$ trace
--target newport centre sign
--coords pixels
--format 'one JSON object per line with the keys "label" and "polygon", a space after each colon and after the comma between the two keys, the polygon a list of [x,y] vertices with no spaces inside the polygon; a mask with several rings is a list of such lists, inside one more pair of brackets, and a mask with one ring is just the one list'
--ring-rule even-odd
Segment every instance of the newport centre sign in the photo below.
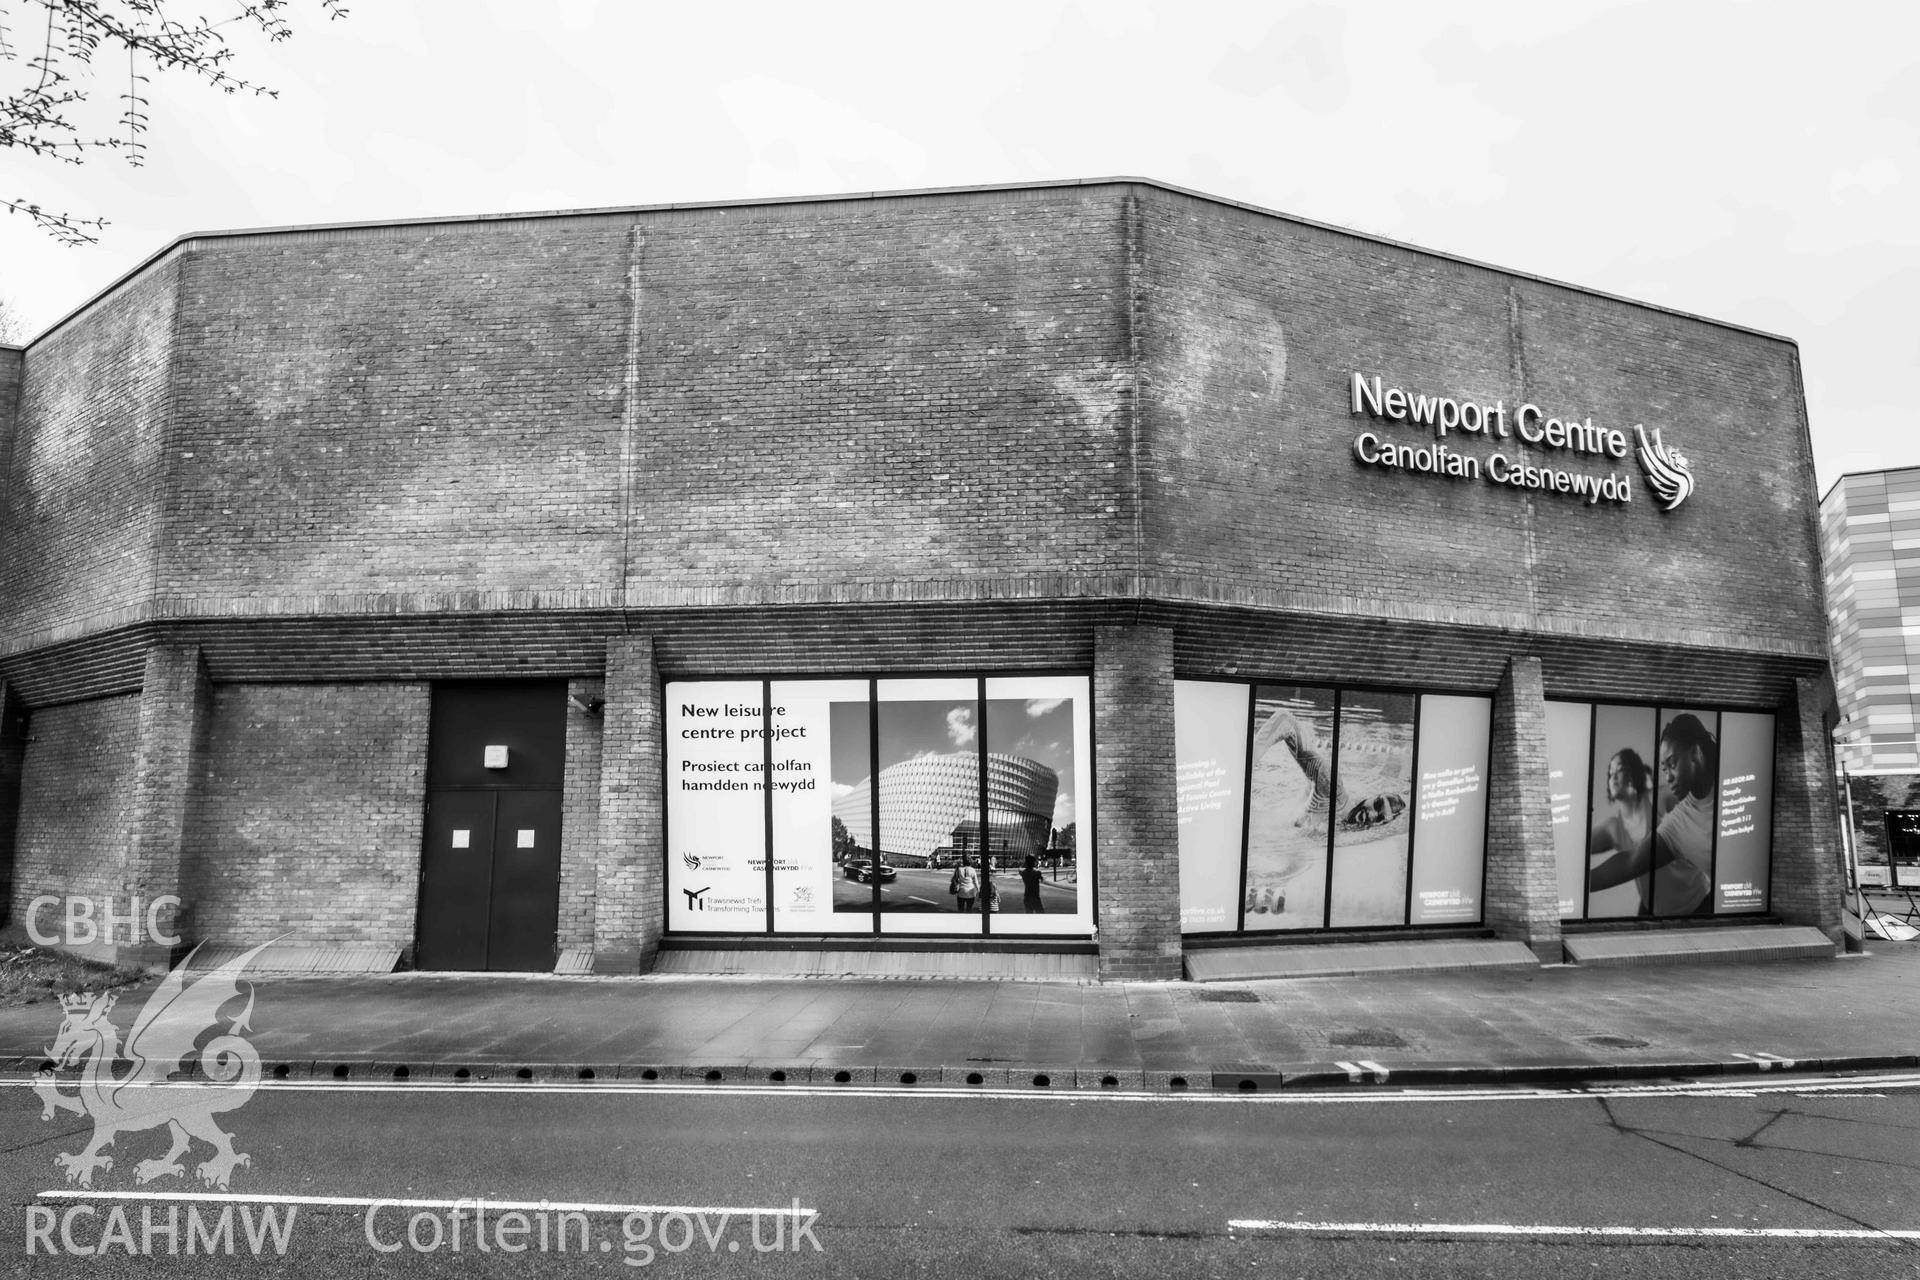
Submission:
{"label": "newport centre sign", "polygon": [[[1665,511],[1677,508],[1694,489],[1686,457],[1664,445],[1657,427],[1650,438],[1642,423],[1628,431],[1594,424],[1592,418],[1550,414],[1531,402],[1510,410],[1501,399],[1489,404],[1477,400],[1427,394],[1384,384],[1382,377],[1353,372],[1350,387],[1350,413],[1383,426],[1363,431],[1353,442],[1354,457],[1363,465],[1445,478],[1487,482],[1506,487],[1570,495],[1591,505],[1604,501],[1625,506],[1633,501],[1634,478],[1622,463],[1636,457],[1648,484]],[[1382,433],[1387,423],[1423,430],[1432,437],[1412,444]],[[1461,451],[1448,441],[1475,438],[1503,442],[1491,453]]]}

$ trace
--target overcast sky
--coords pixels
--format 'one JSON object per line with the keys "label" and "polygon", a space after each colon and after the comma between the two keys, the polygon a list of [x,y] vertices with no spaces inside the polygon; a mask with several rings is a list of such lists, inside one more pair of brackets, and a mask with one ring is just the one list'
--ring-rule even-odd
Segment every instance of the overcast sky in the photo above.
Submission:
{"label": "overcast sky", "polygon": [[[295,0],[296,38],[267,50],[243,43],[239,70],[276,85],[278,101],[227,97],[174,75],[154,78],[146,166],[103,157],[80,169],[3,153],[5,194],[113,221],[100,246],[64,249],[17,216],[0,218],[0,289],[38,333],[178,235],[213,229],[1135,175],[1787,336],[1800,344],[1822,491],[1842,472],[1920,464],[1913,394],[1920,367],[1920,61],[1892,3],[1586,3],[1579,0],[1208,4],[1201,0],[976,0],[968,5],[427,0],[353,0],[349,19],[326,23],[315,0]],[[39,9],[11,0],[15,41]],[[105,97],[124,91],[124,80],[103,76]]]}

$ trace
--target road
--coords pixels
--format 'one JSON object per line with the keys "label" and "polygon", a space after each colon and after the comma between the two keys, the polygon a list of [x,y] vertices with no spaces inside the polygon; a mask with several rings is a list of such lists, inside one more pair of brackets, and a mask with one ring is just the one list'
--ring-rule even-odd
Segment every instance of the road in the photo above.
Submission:
{"label": "road", "polygon": [[[0,1090],[10,1270],[51,1275],[614,1275],[646,1270],[697,1276],[1292,1276],[1465,1275],[1802,1276],[1819,1272],[1910,1276],[1920,1269],[1920,1238],[1920,1078],[1739,1088],[1228,1095],[648,1086],[266,1086],[224,1121],[252,1162],[236,1170],[226,1196],[176,1177],[137,1187],[132,1168],[165,1146],[157,1131],[124,1134],[87,1195],[63,1181],[53,1159],[86,1143],[92,1124],[67,1113],[43,1122],[39,1099],[20,1081]],[[216,1229],[221,1212],[233,1214],[231,1256]],[[280,1256],[262,1215],[272,1210],[286,1248]]]}

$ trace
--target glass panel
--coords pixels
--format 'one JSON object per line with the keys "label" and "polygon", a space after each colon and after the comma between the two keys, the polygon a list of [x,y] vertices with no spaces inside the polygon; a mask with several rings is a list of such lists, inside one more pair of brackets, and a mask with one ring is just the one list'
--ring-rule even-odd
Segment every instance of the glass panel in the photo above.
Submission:
{"label": "glass panel", "polygon": [[1324,926],[1328,839],[1334,795],[1333,746],[1334,692],[1326,689],[1263,685],[1254,687],[1255,707],[1249,811],[1247,894],[1244,905],[1247,931],[1314,929]]}
{"label": "glass panel", "polygon": [[1648,860],[1653,811],[1656,714],[1652,708],[1599,706],[1594,709],[1593,765],[1591,786],[1587,917],[1595,919],[1629,917],[1650,913]]}
{"label": "glass panel", "polygon": [[1492,702],[1489,698],[1428,695],[1421,697],[1419,729],[1419,788],[1416,806],[1410,924],[1478,922],[1481,916],[1480,897],[1483,880],[1487,807],[1487,772]]}
{"label": "glass panel", "polygon": [[1589,846],[1588,833],[1589,763],[1593,709],[1590,703],[1547,702],[1546,706],[1551,817],[1557,869],[1559,915],[1565,920],[1584,917]]}
{"label": "glass panel", "polygon": [[1719,915],[1766,911],[1767,904],[1772,818],[1772,771],[1774,720],[1771,715],[1728,712],[1721,717],[1720,817],[1714,868],[1716,885],[1715,910]]}
{"label": "glass panel", "polygon": [[1249,689],[1247,685],[1189,681],[1175,681],[1175,716],[1181,928],[1186,933],[1233,931],[1239,927],[1239,892],[1243,826]]}
{"label": "glass panel", "polygon": [[972,679],[879,681],[879,844],[883,882],[891,868],[893,879],[883,883],[883,932],[980,933],[984,880],[980,865],[978,683]]}
{"label": "glass panel", "polygon": [[1333,865],[1330,923],[1333,927],[1397,925],[1406,923],[1410,834],[1413,816],[1409,802],[1412,778],[1415,699],[1412,695],[1366,692],[1343,692],[1340,697]]}
{"label": "glass panel", "polygon": [[[870,884],[858,882],[857,859],[848,857],[853,832],[839,816],[836,767],[847,754],[856,759],[854,782],[865,780],[869,762],[867,681],[776,681],[771,687],[774,732],[772,798],[775,863],[775,930],[802,933],[872,931],[872,896]],[[863,814],[858,829],[865,836],[871,825],[870,812]],[[863,789],[860,803],[871,793]],[[843,911],[843,902],[856,904]]]}
{"label": "glass panel", "polygon": [[765,795],[762,788],[763,742],[759,733],[763,715],[763,684],[759,681],[675,682],[666,685],[667,824],[668,844],[667,929],[690,932],[762,932],[766,929],[765,869]]}
{"label": "glass panel", "polygon": [[1713,901],[1711,882],[1719,771],[1718,716],[1713,711],[1669,710],[1662,713],[1656,791],[1659,816],[1652,856],[1652,914],[1665,917],[1712,914]]}
{"label": "glass panel", "polygon": [[1092,842],[1086,817],[1091,811],[1089,688],[1085,677],[1025,677],[987,679],[985,747],[988,755],[988,846],[997,907],[990,930],[994,935],[1087,934],[1092,928]]}

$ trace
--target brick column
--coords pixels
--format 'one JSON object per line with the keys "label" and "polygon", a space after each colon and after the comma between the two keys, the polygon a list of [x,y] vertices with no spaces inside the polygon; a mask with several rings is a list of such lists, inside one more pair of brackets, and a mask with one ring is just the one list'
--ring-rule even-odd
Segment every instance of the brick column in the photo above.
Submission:
{"label": "brick column", "polygon": [[569,700],[565,740],[560,893],[557,942],[563,957],[562,971],[571,971],[564,962],[573,958],[568,953],[591,953],[595,939],[595,913],[603,718],[580,705],[604,707],[604,686],[601,680],[571,680],[568,685]]}
{"label": "brick column", "polygon": [[594,920],[594,972],[630,973],[650,970],[665,923],[663,848],[664,814],[662,693],[651,637],[622,635],[608,640],[600,775],[599,832]]}
{"label": "brick column", "polygon": [[123,923],[107,941],[114,944],[117,960],[162,966],[170,960],[169,949],[145,933],[150,918],[160,935],[185,935],[191,928],[191,903],[149,916],[148,907],[158,897],[170,895],[186,899],[183,866],[188,818],[204,772],[213,691],[197,646],[163,643],[148,650],[140,702],[128,842],[122,891],[111,909],[124,913],[138,905],[142,916],[133,941]]}
{"label": "brick column", "polygon": [[27,713],[24,703],[6,681],[0,679],[0,924],[9,923],[13,892],[17,834],[26,743],[22,723]]}
{"label": "brick column", "polygon": [[1838,835],[1839,819],[1826,713],[1832,696],[1825,680],[1798,678],[1793,701],[1777,711],[1774,758],[1775,780],[1770,908],[1784,922],[1817,927],[1837,944],[1843,944],[1841,909],[1845,879],[1844,852]]}
{"label": "brick column", "polygon": [[1559,963],[1564,959],[1552,823],[1545,700],[1541,668],[1537,658],[1510,658],[1495,695],[1492,718],[1491,775],[1488,781],[1489,814],[1483,918],[1499,938],[1524,942],[1543,963]]}
{"label": "brick column", "polygon": [[1095,629],[1094,705],[1096,840],[1094,864],[1098,896],[1101,975],[1107,980],[1175,980],[1182,976],[1177,835],[1172,636],[1169,628],[1131,625]]}

